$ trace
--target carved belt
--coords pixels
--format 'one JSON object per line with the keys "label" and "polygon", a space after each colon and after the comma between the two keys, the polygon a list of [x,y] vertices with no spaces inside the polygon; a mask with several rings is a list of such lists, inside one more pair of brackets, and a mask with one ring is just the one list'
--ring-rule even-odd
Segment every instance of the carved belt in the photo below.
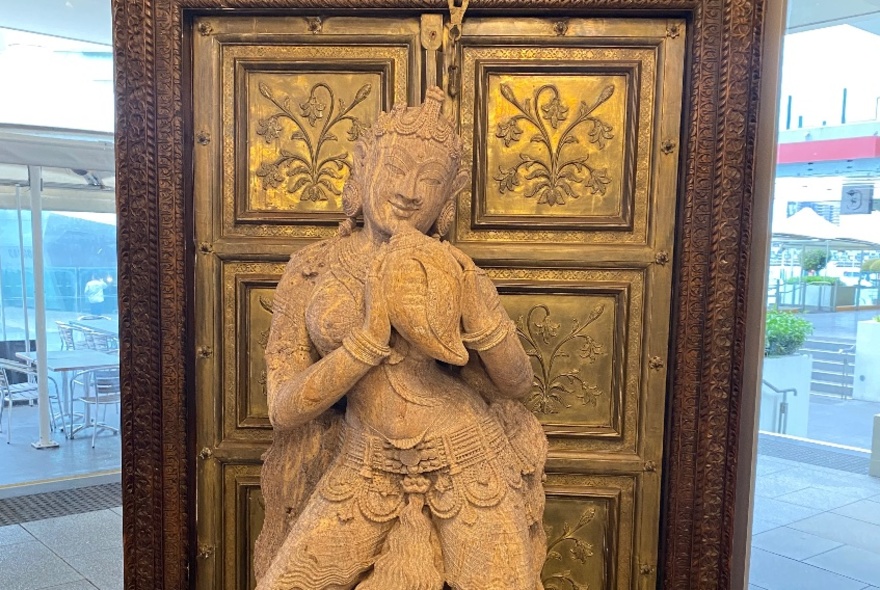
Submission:
{"label": "carved belt", "polygon": [[497,421],[488,418],[479,422],[443,435],[419,440],[405,447],[394,443],[383,437],[362,432],[350,427],[344,429],[342,436],[342,452],[346,464],[355,467],[365,467],[382,472],[407,475],[427,473],[448,469],[451,476],[470,466],[493,459],[501,453],[507,444],[505,435]]}

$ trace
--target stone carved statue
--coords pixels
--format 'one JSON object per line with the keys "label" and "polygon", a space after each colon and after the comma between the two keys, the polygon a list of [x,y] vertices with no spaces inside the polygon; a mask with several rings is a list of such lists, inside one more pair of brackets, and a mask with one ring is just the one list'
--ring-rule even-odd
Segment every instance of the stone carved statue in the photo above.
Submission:
{"label": "stone carved statue", "polygon": [[[355,146],[352,173],[342,195],[346,216],[338,236],[307,247],[294,254],[276,291],[270,337],[267,349],[269,415],[276,432],[261,473],[266,522],[255,547],[255,572],[259,590],[441,590],[445,584],[456,590],[541,590],[540,572],[547,552],[542,520],[544,497],[542,482],[547,443],[539,423],[521,402],[533,380],[530,362],[489,278],[464,253],[440,239],[454,219],[454,196],[467,182],[460,138],[440,113],[444,92],[431,87],[421,108],[398,105],[382,115]],[[362,213],[363,229],[353,222]]]}

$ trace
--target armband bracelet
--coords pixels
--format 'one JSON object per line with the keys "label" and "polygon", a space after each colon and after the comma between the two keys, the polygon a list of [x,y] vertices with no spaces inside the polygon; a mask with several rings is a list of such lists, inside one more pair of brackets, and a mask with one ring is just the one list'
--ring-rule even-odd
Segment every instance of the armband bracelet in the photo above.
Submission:
{"label": "armband bracelet", "polygon": [[494,347],[500,343],[513,331],[515,331],[515,324],[510,320],[503,320],[492,327],[478,332],[462,335],[462,340],[468,348],[478,351],[484,351]]}
{"label": "armband bracelet", "polygon": [[354,329],[342,340],[342,346],[356,359],[366,364],[373,366],[379,365],[383,360],[389,356],[391,351],[390,347],[379,345],[371,341],[362,329]]}

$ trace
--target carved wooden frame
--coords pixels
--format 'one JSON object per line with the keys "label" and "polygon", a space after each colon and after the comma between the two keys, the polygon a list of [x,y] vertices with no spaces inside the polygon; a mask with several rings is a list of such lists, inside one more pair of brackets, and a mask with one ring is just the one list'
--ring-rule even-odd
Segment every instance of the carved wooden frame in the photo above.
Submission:
{"label": "carved wooden frame", "polygon": [[[468,12],[486,15],[552,10],[554,15],[663,15],[688,19],[690,36],[682,153],[672,339],[670,346],[670,385],[667,418],[659,580],[666,589],[730,588],[740,410],[742,404],[747,281],[764,0],[471,0]],[[184,196],[190,190],[185,146],[192,145],[192,129],[186,127],[188,50],[182,28],[194,14],[220,10],[263,11],[366,8],[447,11],[446,0],[113,0],[113,13],[116,56],[117,166],[121,364],[123,378],[122,431],[125,585],[128,590],[168,590],[189,587],[191,566],[200,549],[194,546],[193,486],[196,468],[188,420],[191,416],[193,376],[186,301],[194,244],[185,242],[191,220]]]}

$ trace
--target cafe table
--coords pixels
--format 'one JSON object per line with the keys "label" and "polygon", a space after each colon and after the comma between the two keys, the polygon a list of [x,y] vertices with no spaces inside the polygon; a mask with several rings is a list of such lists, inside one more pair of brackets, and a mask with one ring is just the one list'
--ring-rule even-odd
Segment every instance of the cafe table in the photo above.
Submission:
{"label": "cafe table", "polygon": [[99,318],[97,319],[79,319],[67,322],[68,325],[78,328],[91,330],[101,332],[113,337],[114,338],[118,338],[118,321],[110,319]]}
{"label": "cafe table", "polygon": [[[66,438],[73,438],[74,432],[73,419],[74,421],[73,399],[71,388],[72,374],[77,372],[117,368],[119,364],[119,357],[118,352],[107,352],[86,349],[82,350],[73,350],[51,351],[47,352],[47,370],[60,373],[62,377],[62,389],[63,403],[68,407],[69,427],[66,433]],[[37,351],[16,353],[17,357],[35,366],[37,359]]]}

